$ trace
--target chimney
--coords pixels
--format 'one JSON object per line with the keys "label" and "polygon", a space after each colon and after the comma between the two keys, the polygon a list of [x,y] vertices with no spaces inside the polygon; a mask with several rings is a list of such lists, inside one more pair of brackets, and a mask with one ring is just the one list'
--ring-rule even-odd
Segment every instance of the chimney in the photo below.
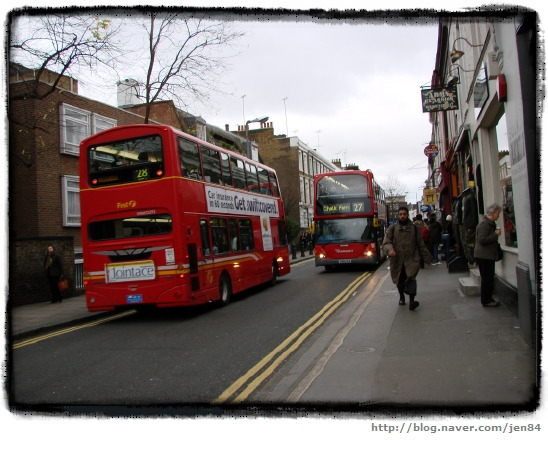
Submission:
{"label": "chimney", "polygon": [[332,163],[340,169],[342,168],[341,161],[340,159],[335,159],[331,161],[333,162]]}
{"label": "chimney", "polygon": [[225,124],[225,131],[229,132],[229,124]]}
{"label": "chimney", "polygon": [[136,80],[130,79],[126,79],[117,83],[117,99],[118,107],[133,106],[141,103],[139,96],[139,84]]}

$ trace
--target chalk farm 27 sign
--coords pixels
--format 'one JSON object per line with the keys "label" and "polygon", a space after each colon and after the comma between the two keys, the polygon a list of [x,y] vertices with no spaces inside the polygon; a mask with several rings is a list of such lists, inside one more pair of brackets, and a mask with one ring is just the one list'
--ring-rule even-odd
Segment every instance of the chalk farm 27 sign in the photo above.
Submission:
{"label": "chalk farm 27 sign", "polygon": [[447,87],[431,89],[422,89],[421,92],[423,112],[431,112],[455,110],[459,109],[458,103],[457,86],[450,86],[452,87]]}

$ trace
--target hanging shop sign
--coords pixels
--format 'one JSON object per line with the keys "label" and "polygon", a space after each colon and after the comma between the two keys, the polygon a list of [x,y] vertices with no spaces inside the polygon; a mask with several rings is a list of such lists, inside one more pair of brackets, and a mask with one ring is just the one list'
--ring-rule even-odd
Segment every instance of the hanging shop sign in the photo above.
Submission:
{"label": "hanging shop sign", "polygon": [[430,144],[424,148],[424,154],[428,157],[436,157],[439,151],[437,146],[433,144]]}
{"label": "hanging shop sign", "polygon": [[437,193],[435,188],[426,188],[424,189],[423,190],[423,200],[425,204],[434,205],[436,204],[437,200]]}
{"label": "hanging shop sign", "polygon": [[452,87],[447,87],[431,89],[422,89],[421,92],[423,112],[433,112],[455,110],[459,109],[457,91],[457,86],[450,86]]}

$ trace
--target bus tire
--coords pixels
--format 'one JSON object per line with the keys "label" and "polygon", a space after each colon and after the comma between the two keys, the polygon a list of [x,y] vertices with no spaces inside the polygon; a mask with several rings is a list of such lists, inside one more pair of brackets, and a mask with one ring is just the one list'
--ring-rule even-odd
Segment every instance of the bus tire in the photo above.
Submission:
{"label": "bus tire", "polygon": [[219,302],[220,306],[224,306],[231,302],[232,296],[231,284],[229,276],[225,272],[221,276],[219,283]]}
{"label": "bus tire", "polygon": [[279,274],[278,270],[278,266],[276,262],[274,261],[273,260],[272,267],[272,276],[270,281],[270,285],[273,286],[277,283],[277,279]]}

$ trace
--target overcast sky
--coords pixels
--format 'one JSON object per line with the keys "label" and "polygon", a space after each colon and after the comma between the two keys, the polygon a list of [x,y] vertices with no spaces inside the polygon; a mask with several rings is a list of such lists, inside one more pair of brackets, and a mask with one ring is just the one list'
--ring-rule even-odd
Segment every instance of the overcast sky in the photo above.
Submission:
{"label": "overcast sky", "polygon": [[[268,116],[276,134],[296,136],[329,160],[340,158],[343,164],[356,163],[363,169],[370,169],[381,183],[390,175],[396,175],[407,192],[408,201],[416,202],[427,175],[427,159],[422,150],[430,142],[431,130],[427,114],[422,113],[420,85],[429,84],[434,67],[437,43],[437,24],[435,18],[430,18],[430,25],[424,18],[415,17],[409,22],[379,19],[367,23],[336,20],[316,21],[302,17],[297,20],[246,14],[226,16],[235,30],[245,33],[235,48],[227,48],[227,53],[234,56],[228,60],[229,69],[221,81],[224,94],[215,95],[207,105],[195,104],[188,108],[189,113],[202,116],[208,123],[224,128],[227,123],[232,130],[254,118]],[[101,91],[81,80],[80,94],[116,105],[116,86],[112,83],[103,85]],[[131,78],[133,73],[120,73],[121,78]],[[260,125],[250,124],[251,129]]]}
{"label": "overcast sky", "polygon": [[392,25],[350,24],[334,20],[326,23],[288,21],[271,23],[261,22],[241,22],[234,25],[247,33],[242,39],[248,47],[231,62],[234,70],[227,74],[234,91],[232,95],[215,98],[211,108],[200,113],[207,121],[222,126],[226,123],[233,129],[245,121],[266,115],[274,125],[274,133],[296,136],[330,160],[340,158],[343,164],[356,163],[363,169],[371,169],[380,180],[392,174],[398,177],[409,193],[408,199],[415,201],[417,191],[427,177],[427,160],[422,151],[430,140],[431,130],[427,114],[422,114],[420,86],[429,82],[434,66],[437,41],[437,26]]}

